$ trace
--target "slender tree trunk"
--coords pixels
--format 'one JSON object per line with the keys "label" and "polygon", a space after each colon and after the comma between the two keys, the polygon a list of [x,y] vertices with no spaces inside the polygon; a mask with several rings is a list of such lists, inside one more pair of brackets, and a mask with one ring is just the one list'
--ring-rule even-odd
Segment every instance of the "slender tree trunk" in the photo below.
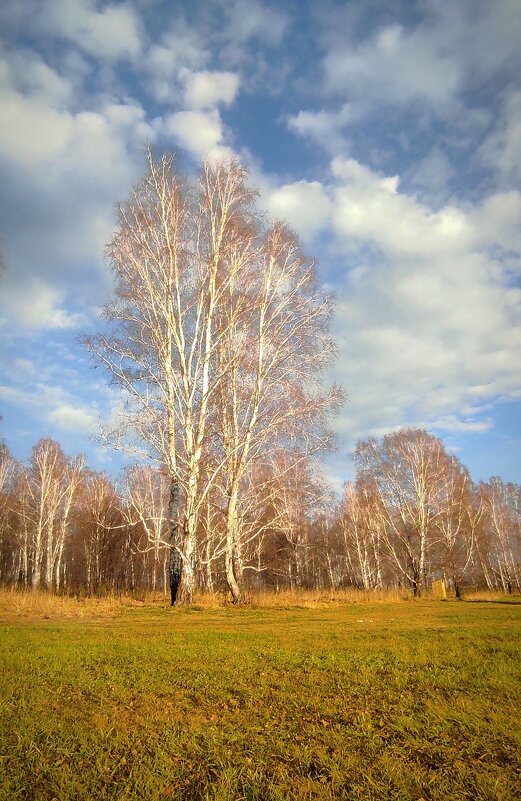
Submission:
{"label": "slender tree trunk", "polygon": [[209,527],[207,530],[206,555],[206,588],[208,592],[213,593],[214,591],[214,587],[212,569],[211,561],[210,556],[210,540]]}
{"label": "slender tree trunk", "polygon": [[242,602],[242,594],[236,574],[235,556],[236,542],[238,532],[237,511],[237,500],[236,493],[233,489],[228,499],[227,518],[226,525],[227,529],[226,534],[226,542],[225,561],[226,581],[229,589],[232,595],[233,603],[238,604]]}
{"label": "slender tree trunk", "polygon": [[61,590],[62,582],[62,566],[65,538],[66,537],[62,536],[58,552],[54,574],[55,576],[55,587],[58,592]]}
{"label": "slender tree trunk", "polygon": [[170,528],[169,539],[170,544],[169,561],[169,581],[171,596],[171,605],[173,606],[176,602],[182,574],[182,562],[178,548],[179,544],[178,539],[178,518],[179,496],[179,485],[176,477],[172,477],[170,486],[169,509],[169,524]]}
{"label": "slender tree trunk", "polygon": [[38,527],[35,545],[33,552],[33,567],[31,584],[33,591],[39,588],[41,580],[42,558],[42,542],[41,544],[42,536],[41,531]]}

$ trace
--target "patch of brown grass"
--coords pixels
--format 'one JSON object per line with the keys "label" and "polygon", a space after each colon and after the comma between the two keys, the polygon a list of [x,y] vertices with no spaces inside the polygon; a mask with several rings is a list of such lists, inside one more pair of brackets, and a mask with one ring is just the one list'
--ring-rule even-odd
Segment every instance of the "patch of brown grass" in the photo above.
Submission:
{"label": "patch of brown grass", "polygon": [[411,593],[398,589],[366,591],[354,588],[344,588],[333,590],[284,590],[277,592],[263,592],[251,593],[246,599],[253,607],[266,608],[289,608],[293,607],[314,608],[321,608],[333,605],[386,603],[400,602],[411,600]]}
{"label": "patch of brown grass", "polygon": [[[64,619],[114,618],[130,608],[164,608],[169,606],[169,597],[160,592],[137,592],[131,595],[120,595],[112,594],[90,597],[59,595],[40,590],[36,591],[0,588],[0,619],[33,620],[39,618]],[[352,588],[333,590],[316,589],[246,592],[244,606],[255,609],[317,609],[355,605],[367,605],[409,602],[413,600],[412,594],[405,590],[392,589],[368,591]],[[193,606],[198,609],[215,610],[232,606],[230,596],[224,592],[205,593],[199,591],[194,597]],[[507,598],[502,592],[474,591],[465,593],[465,601],[496,601]],[[422,600],[429,600],[430,596],[426,595]]]}
{"label": "patch of brown grass", "polygon": [[[464,600],[469,601],[498,601],[508,599],[508,595],[501,591],[479,590],[474,591],[464,591]],[[516,598],[520,596],[512,596]]]}
{"label": "patch of brown grass", "polygon": [[132,607],[149,605],[150,601],[144,596],[119,596],[111,594],[100,597],[83,597],[63,595],[59,595],[40,590],[35,591],[7,589],[3,588],[0,592],[0,618],[13,617],[23,619],[46,618],[74,618],[113,617],[125,609]]}

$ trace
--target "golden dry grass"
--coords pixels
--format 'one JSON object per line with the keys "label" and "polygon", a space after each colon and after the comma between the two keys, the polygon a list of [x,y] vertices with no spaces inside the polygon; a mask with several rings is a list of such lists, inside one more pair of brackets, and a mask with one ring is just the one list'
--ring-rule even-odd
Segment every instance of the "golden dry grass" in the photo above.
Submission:
{"label": "golden dry grass", "polygon": [[[160,592],[140,592],[130,595],[111,594],[89,597],[58,595],[48,592],[0,588],[0,619],[10,618],[29,619],[35,618],[64,619],[76,618],[83,619],[118,616],[131,608],[157,608],[169,606],[169,597]],[[332,590],[291,590],[250,592],[246,594],[246,606],[253,609],[318,609],[343,606],[347,604],[368,605],[410,602],[414,601],[411,592],[396,589],[367,591],[351,588]],[[207,593],[198,592],[194,597],[194,609],[220,609],[231,606],[231,600],[225,592]],[[502,592],[474,591],[465,594],[465,601],[497,601],[506,598]],[[423,600],[428,600],[430,596],[426,595]]]}
{"label": "golden dry grass", "polygon": [[[130,608],[161,608],[169,606],[169,597],[160,592],[140,592],[130,595],[111,594],[89,597],[59,595],[41,590],[37,591],[0,588],[0,619],[32,619],[36,618],[61,619],[86,619],[104,617],[117,617]],[[352,589],[331,590],[292,590],[252,592],[246,594],[245,606],[254,609],[317,609],[341,606],[347,604],[367,604],[399,603],[412,600],[411,593],[401,590],[367,591]],[[225,592],[207,593],[198,592],[194,597],[194,609],[221,609],[232,605],[229,597]]]}

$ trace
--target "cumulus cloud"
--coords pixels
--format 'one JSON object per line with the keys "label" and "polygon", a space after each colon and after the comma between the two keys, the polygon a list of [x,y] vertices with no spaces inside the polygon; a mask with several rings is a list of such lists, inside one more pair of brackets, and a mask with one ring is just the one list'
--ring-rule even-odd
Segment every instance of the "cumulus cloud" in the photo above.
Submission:
{"label": "cumulus cloud", "polygon": [[357,98],[358,103],[371,102],[404,103],[420,99],[436,104],[445,103],[453,98],[460,88],[462,78],[461,69],[452,52],[448,54],[437,40],[428,31],[416,30],[409,32],[397,24],[384,28],[371,36],[369,40],[359,45],[348,47],[335,47],[325,56],[324,65],[327,86],[331,91],[344,93],[346,89]]}
{"label": "cumulus cloud", "polygon": [[63,404],[54,409],[48,416],[48,421],[53,425],[61,430],[85,433],[89,433],[93,431],[96,425],[97,421],[95,416],[81,407],[75,407],[68,404]]}
{"label": "cumulus cloud", "polygon": [[223,143],[224,137],[224,128],[218,109],[207,111],[180,111],[167,116],[162,124],[162,131],[168,136],[172,138],[198,160],[209,158],[224,158],[233,156],[233,151]]}
{"label": "cumulus cloud", "polygon": [[465,214],[457,207],[448,205],[435,213],[414,198],[398,192],[399,182],[398,176],[382,176],[353,159],[338,158],[332,162],[332,171],[336,181],[334,224],[335,230],[344,237],[370,241],[383,250],[404,256],[415,257],[448,250],[451,254],[467,250],[474,233]]}
{"label": "cumulus cloud", "polygon": [[186,83],[185,100],[188,107],[195,109],[208,109],[220,104],[229,105],[234,101],[239,87],[239,79],[236,74],[229,72],[213,72],[203,71],[189,75]]}
{"label": "cumulus cloud", "polygon": [[6,69],[0,77],[3,113],[0,117],[0,175],[4,191],[0,200],[0,217],[9,234],[4,243],[4,257],[7,268],[4,279],[3,306],[6,315],[17,315],[23,326],[34,327],[71,328],[81,323],[80,318],[61,307],[62,301],[74,286],[76,296],[84,290],[93,304],[102,299],[108,282],[103,261],[103,249],[113,229],[115,213],[114,202],[125,195],[142,168],[141,148],[144,140],[154,141],[155,131],[146,120],[144,109],[134,101],[119,102],[101,97],[97,109],[73,111],[54,107],[49,96],[38,85],[38,91],[24,91],[19,81],[14,84],[13,69]]}
{"label": "cumulus cloud", "polygon": [[131,5],[125,3],[105,5],[101,10],[97,10],[94,0],[45,0],[41,3],[34,22],[50,36],[67,40],[92,57],[112,62],[122,59],[134,59],[139,55],[142,45],[139,19]]}
{"label": "cumulus cloud", "polygon": [[432,201],[440,204],[449,193],[450,180],[455,176],[455,168],[446,152],[436,145],[419,162],[413,163],[408,171],[408,177],[412,185]]}
{"label": "cumulus cloud", "polygon": [[521,89],[507,92],[499,117],[494,129],[481,146],[479,153],[484,163],[494,168],[499,173],[502,183],[508,186],[518,185],[521,178]]}
{"label": "cumulus cloud", "polygon": [[352,438],[404,424],[427,424],[450,430],[483,430],[483,421],[465,416],[464,407],[500,397],[516,397],[520,390],[521,358],[521,291],[510,285],[502,263],[493,256],[503,234],[500,225],[482,226],[490,207],[498,206],[497,217],[512,229],[518,198],[494,198],[467,212],[448,206],[434,212],[413,197],[400,193],[398,178],[383,176],[348,159],[333,163],[334,187],[333,225],[337,236],[345,242],[344,259],[347,280],[339,285],[339,303],[335,326],[340,351],[337,372],[341,376],[351,399],[339,424],[340,431]]}
{"label": "cumulus cloud", "polygon": [[455,113],[460,106],[461,93],[480,76],[489,76],[515,61],[519,64],[518,36],[521,29],[521,9],[518,3],[510,2],[489,4],[484,0],[462,0],[451,4],[425,3],[423,16],[414,25],[395,22],[370,28],[365,38],[353,41],[350,30],[334,14],[330,16],[329,47],[323,62],[326,89],[356,102],[357,109],[369,111],[377,105],[405,105],[417,102],[425,104],[432,112]]}
{"label": "cumulus cloud", "polygon": [[86,315],[82,313],[74,313],[64,307],[65,297],[64,293],[44,283],[36,277],[23,285],[8,283],[0,303],[0,307],[9,318],[16,320],[18,326],[25,330],[50,329],[77,329],[87,323]]}
{"label": "cumulus cloud", "polygon": [[17,50],[10,50],[9,55],[0,61],[0,86],[4,92],[7,87],[11,87],[24,95],[34,99],[38,99],[42,105],[46,104],[55,108],[59,108],[67,106],[73,98],[74,84],[70,77],[66,78],[45,62],[41,56],[28,48]]}
{"label": "cumulus cloud", "polygon": [[276,44],[280,42],[289,24],[289,20],[286,14],[280,10],[276,10],[256,0],[236,0],[231,3],[227,3],[226,7],[229,23],[227,34],[231,41],[242,43],[252,39],[259,39],[272,44]]}
{"label": "cumulus cloud", "polygon": [[346,103],[336,110],[328,111],[323,109],[316,111],[299,111],[297,115],[291,116],[288,120],[288,127],[301,136],[309,137],[327,152],[337,156],[345,148],[346,141],[342,131],[354,117],[350,105]]}
{"label": "cumulus cloud", "polygon": [[[222,63],[235,68],[239,65],[243,67],[249,64],[257,75],[262,74],[264,87],[274,89],[274,71],[273,55],[276,51],[289,27],[290,19],[284,11],[257,0],[232,0],[232,2],[220,2],[224,16],[222,23],[222,30],[214,37],[220,46],[219,55]],[[270,51],[271,58],[266,57],[266,50]]]}
{"label": "cumulus cloud", "polygon": [[272,190],[265,198],[268,209],[274,218],[284,220],[301,236],[304,241],[310,241],[322,230],[328,226],[332,215],[332,204],[322,184],[316,181],[310,182],[303,180],[289,184],[284,184]]}
{"label": "cumulus cloud", "polygon": [[210,59],[210,53],[198,31],[188,25],[183,18],[177,18],[174,28],[164,33],[160,40],[152,44],[147,53],[143,68],[147,76],[147,86],[153,97],[160,102],[179,102],[183,95],[183,85],[189,75],[205,66]]}

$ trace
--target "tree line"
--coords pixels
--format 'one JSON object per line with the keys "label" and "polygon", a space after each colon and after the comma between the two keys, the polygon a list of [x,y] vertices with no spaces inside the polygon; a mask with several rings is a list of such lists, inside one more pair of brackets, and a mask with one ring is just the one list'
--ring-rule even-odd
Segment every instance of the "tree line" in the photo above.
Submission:
{"label": "tree line", "polygon": [[119,207],[118,224],[106,251],[114,277],[114,297],[104,308],[98,334],[84,338],[85,346],[120,394],[118,412],[100,434],[104,441],[133,454],[139,461],[117,482],[87,467],[82,458],[66,458],[58,444],[46,438],[36,445],[28,465],[20,465],[2,449],[1,579],[6,583],[75,591],[169,588],[172,603],[191,603],[196,588],[226,587],[237,604],[250,586],[338,587],[347,584],[371,588],[401,585],[419,595],[435,570],[448,572],[458,594],[467,578],[506,589],[519,588],[518,490],[498,482],[475,489],[464,467],[427,432],[408,431],[360,443],[356,452],[357,476],[337,509],[318,467],[319,456],[333,446],[328,423],[343,402],[343,392],[326,379],[336,353],[330,330],[333,300],[316,281],[315,266],[285,223],[271,221],[257,209],[246,171],[235,161],[205,163],[196,178],[178,176],[173,155],[156,161],[149,150],[147,174]]}
{"label": "tree line", "polygon": [[[495,479],[475,485],[461,462],[444,448],[442,441],[423,430],[406,429],[385,437],[360,442],[356,450],[357,480],[345,485],[341,500],[335,498],[312,460],[289,464],[282,452],[269,475],[264,466],[256,481],[260,496],[244,511],[234,570],[242,590],[317,589],[329,590],[353,587],[369,590],[401,587],[419,595],[427,590],[432,579],[444,576],[459,598],[469,587],[512,592],[521,590],[521,487]],[[27,465],[16,460],[4,445],[0,446],[0,581],[3,585],[89,595],[141,591],[170,591],[170,477],[166,471],[143,465],[129,466],[117,481],[88,467],[82,457],[68,458],[55,440],[43,439],[35,445]],[[214,503],[209,494],[198,518],[194,549],[194,588],[212,592],[228,589],[226,555],[226,508]]]}

